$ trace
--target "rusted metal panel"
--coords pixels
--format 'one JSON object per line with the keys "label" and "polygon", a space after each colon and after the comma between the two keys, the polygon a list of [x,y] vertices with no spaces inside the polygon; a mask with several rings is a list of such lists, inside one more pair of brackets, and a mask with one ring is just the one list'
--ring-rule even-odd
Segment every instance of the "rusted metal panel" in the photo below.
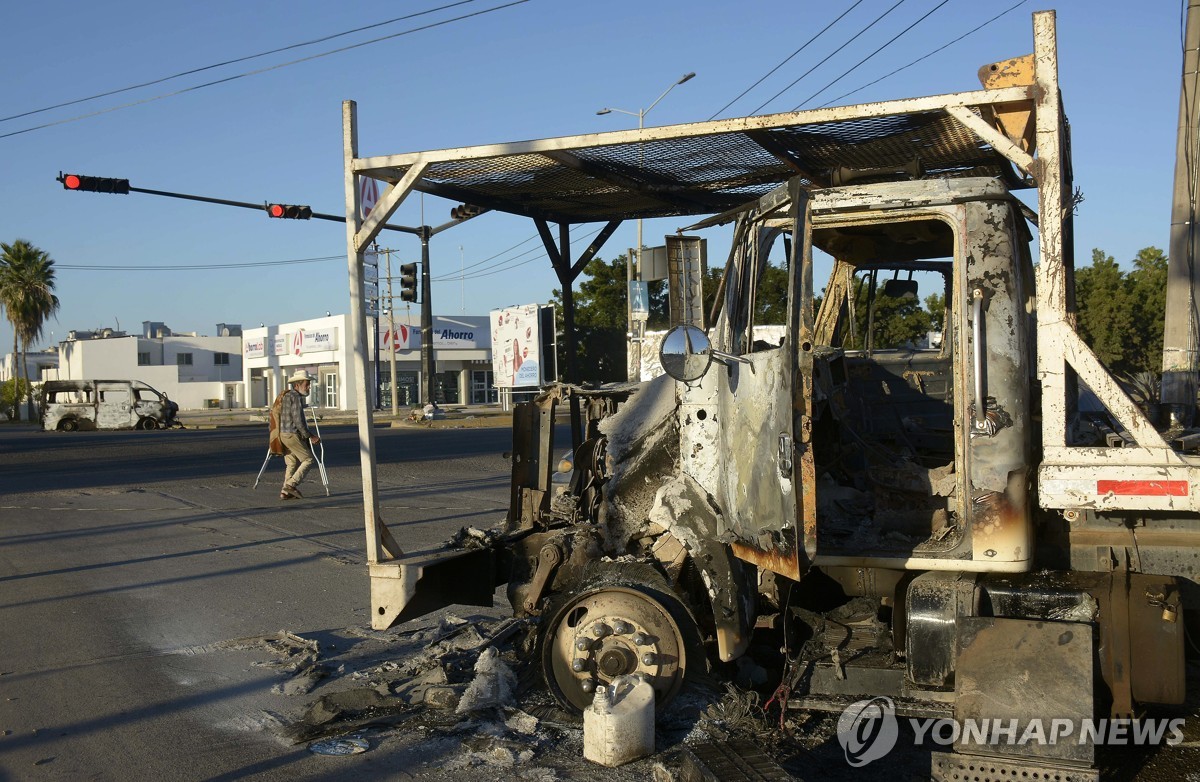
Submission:
{"label": "rusted metal panel", "polygon": [[734,542],[730,544],[734,554],[738,559],[754,565],[760,569],[772,572],[798,581],[803,574],[800,567],[798,552],[794,545],[786,548],[780,547],[765,551],[752,545],[740,542]]}
{"label": "rusted metal panel", "polygon": [[982,86],[986,89],[996,89],[1017,86],[1029,86],[1033,84],[1035,79],[1033,54],[1012,58],[982,66],[978,72],[978,76]]}
{"label": "rusted metal panel", "polygon": [[[1092,627],[1084,623],[1034,621],[988,617],[959,618],[959,644],[955,682],[955,718],[961,724],[970,719],[975,725],[1016,723],[1016,737],[1022,736],[1030,723],[1048,718],[1071,719],[1074,726],[1093,716],[1092,687],[1094,649]],[[960,753],[1014,756],[1089,765],[1094,761],[1094,747],[1090,742],[1017,743],[969,741],[965,730],[954,748]],[[1053,715],[1046,714],[1047,704],[1055,706]]]}

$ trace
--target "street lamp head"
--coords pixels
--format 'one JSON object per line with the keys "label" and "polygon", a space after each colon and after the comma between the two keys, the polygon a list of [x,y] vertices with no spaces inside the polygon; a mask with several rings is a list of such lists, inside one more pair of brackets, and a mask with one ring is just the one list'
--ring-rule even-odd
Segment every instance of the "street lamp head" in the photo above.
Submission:
{"label": "street lamp head", "polygon": [[596,114],[599,115],[604,115],[608,114],[612,112],[612,109],[608,108],[604,108],[602,109],[597,111]]}
{"label": "street lamp head", "polygon": [[690,80],[696,76],[696,72],[689,72],[680,78],[677,84],[682,84]]}

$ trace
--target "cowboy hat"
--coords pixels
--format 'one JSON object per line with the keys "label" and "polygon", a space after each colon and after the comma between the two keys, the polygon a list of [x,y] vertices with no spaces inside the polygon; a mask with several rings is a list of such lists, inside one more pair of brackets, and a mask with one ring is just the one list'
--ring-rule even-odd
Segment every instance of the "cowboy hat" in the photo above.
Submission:
{"label": "cowboy hat", "polygon": [[299,369],[288,378],[288,385],[306,381],[311,381],[315,378],[305,369]]}

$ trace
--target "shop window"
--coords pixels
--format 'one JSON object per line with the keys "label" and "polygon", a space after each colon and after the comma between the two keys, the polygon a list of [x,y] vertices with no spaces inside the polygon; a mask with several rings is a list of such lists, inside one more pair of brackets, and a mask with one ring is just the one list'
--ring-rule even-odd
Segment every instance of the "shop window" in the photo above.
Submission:
{"label": "shop window", "polygon": [[471,374],[471,404],[493,404],[498,403],[498,389],[494,386],[493,372],[489,370],[473,370]]}

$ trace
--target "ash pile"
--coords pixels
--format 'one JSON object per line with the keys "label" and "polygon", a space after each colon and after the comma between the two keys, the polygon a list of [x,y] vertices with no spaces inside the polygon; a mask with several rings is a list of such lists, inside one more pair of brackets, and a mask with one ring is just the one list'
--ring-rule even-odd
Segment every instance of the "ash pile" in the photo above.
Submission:
{"label": "ash pile", "polygon": [[[706,748],[725,741],[742,757],[757,756],[759,763],[775,763],[768,756],[785,759],[799,749],[779,728],[779,717],[768,718],[758,693],[710,678],[688,684],[656,718],[653,755],[613,769],[585,761],[584,723],[580,716],[561,709],[547,689],[536,659],[537,627],[533,620],[447,614],[425,626],[381,632],[347,628],[321,643],[290,633],[229,642],[229,648],[267,652],[269,657],[258,664],[280,673],[272,693],[286,699],[268,721],[283,742],[323,755],[359,754],[385,748],[393,741],[417,741],[428,750],[429,769],[415,776],[466,778],[475,772],[543,782],[560,779],[606,779],[668,782],[685,778],[696,756],[689,748]],[[793,779],[780,769],[778,779]]]}

